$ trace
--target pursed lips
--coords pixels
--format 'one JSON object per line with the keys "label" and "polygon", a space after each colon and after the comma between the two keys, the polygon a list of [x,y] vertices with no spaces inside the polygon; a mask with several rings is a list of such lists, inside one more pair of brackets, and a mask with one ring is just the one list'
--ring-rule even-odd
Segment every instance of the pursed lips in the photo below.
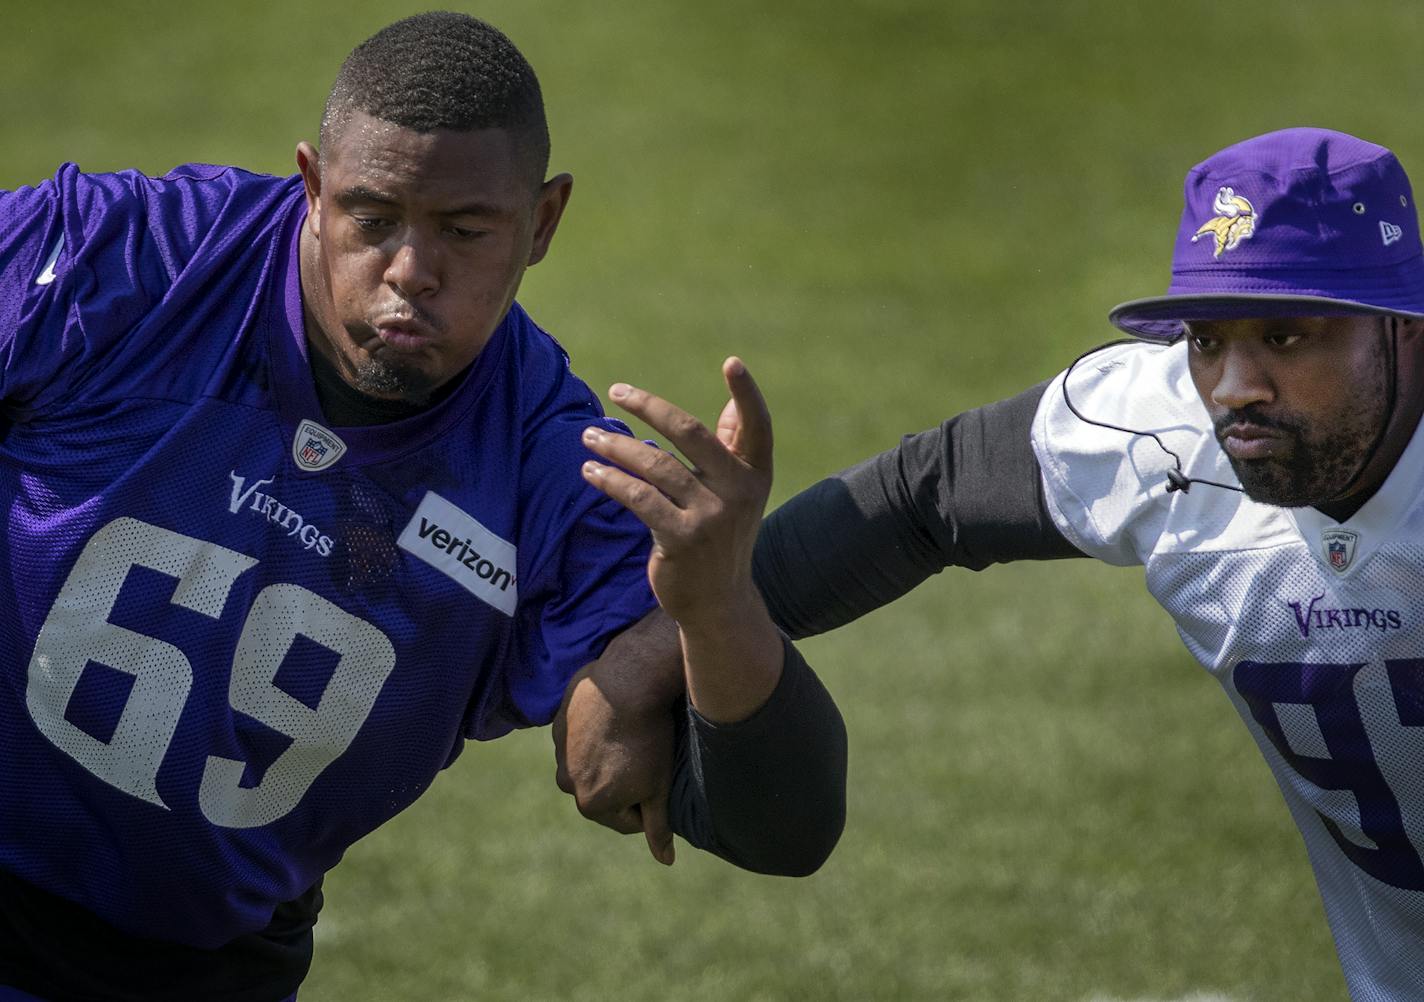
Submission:
{"label": "pursed lips", "polygon": [[414,317],[396,316],[387,316],[376,320],[373,325],[376,332],[382,343],[397,350],[410,350],[422,347],[432,342],[435,337],[433,328]]}
{"label": "pursed lips", "polygon": [[1218,438],[1223,448],[1231,458],[1243,460],[1266,459],[1276,457],[1287,437],[1277,431],[1261,425],[1242,422],[1238,422],[1226,426],[1218,431]]}

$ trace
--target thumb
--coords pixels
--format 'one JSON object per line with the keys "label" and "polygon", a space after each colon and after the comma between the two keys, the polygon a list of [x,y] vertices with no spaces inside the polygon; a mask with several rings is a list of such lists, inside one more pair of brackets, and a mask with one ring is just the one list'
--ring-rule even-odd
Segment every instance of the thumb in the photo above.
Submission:
{"label": "thumb", "polygon": [[638,808],[641,814],[644,833],[651,853],[655,859],[667,866],[673,865],[675,858],[673,834],[669,828],[666,793],[640,804]]}
{"label": "thumb", "polygon": [[734,356],[724,362],[722,372],[732,399],[724,410],[718,424],[718,438],[747,465],[770,474],[772,467],[773,435],[769,408],[757,384],[741,359]]}
{"label": "thumb", "polygon": [[726,402],[717,422],[716,429],[716,436],[723,446],[729,449],[733,449],[742,424],[741,418],[736,400],[732,398]]}

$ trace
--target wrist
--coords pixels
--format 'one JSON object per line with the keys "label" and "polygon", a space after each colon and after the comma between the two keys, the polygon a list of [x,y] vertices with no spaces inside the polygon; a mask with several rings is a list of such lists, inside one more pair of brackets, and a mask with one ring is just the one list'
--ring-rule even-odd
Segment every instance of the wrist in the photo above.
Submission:
{"label": "wrist", "polygon": [[714,639],[744,633],[764,627],[775,628],[761,595],[749,578],[746,583],[720,596],[703,593],[695,605],[674,617],[677,626],[683,636],[705,637]]}
{"label": "wrist", "polygon": [[679,622],[688,694],[693,705],[704,718],[715,723],[731,723],[745,719],[758,710],[770,696],[779,680],[784,661],[784,640],[757,594],[747,600],[718,604],[719,615],[710,614],[691,623]]}

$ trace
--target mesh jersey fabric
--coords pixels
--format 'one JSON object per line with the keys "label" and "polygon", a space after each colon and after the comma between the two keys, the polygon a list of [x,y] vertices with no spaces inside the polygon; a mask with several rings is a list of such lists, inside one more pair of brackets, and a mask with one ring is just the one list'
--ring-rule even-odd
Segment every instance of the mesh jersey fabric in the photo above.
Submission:
{"label": "mesh jersey fabric", "polygon": [[[1041,466],[1047,502],[1058,526],[1077,547],[1112,564],[1144,564],[1148,590],[1171,615],[1190,653],[1219,681],[1266,758],[1306,844],[1347,983],[1354,1002],[1400,1002],[1424,998],[1424,662],[1424,431],[1417,431],[1383,488],[1350,520],[1338,524],[1312,509],[1287,509],[1256,503],[1241,494],[1205,486],[1168,494],[1165,475],[1172,462],[1150,439],[1088,425],[1067,410],[1061,374],[1043,395],[1031,438]],[[1074,404],[1089,418],[1158,433],[1182,458],[1187,475],[1238,484],[1188,374],[1185,343],[1163,348],[1128,343],[1091,355],[1073,370],[1069,387]]]}
{"label": "mesh jersey fabric", "polygon": [[300,181],[193,164],[156,179],[131,172],[90,176],[67,164],[50,182],[0,194],[0,515],[0,804],[0,867],[131,934],[210,948],[267,925],[276,904],[299,896],[357,839],[410,804],[471,739],[550,721],[569,677],[601,652],[608,639],[655,606],[645,575],[649,538],[641,523],[581,480],[581,430],[591,423],[626,434],[569,369],[567,355],[515,305],[454,393],[421,415],[374,427],[324,428],[307,362],[296,248],[305,209]]}

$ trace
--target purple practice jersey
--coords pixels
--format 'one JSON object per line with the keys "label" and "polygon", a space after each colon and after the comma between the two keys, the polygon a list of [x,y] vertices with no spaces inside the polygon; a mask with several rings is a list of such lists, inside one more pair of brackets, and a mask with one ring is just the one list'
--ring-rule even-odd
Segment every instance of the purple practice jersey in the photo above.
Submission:
{"label": "purple practice jersey", "polygon": [[635,518],[582,481],[581,429],[594,422],[617,431],[555,343],[516,305],[453,393],[420,415],[380,426],[330,428],[323,422],[307,358],[296,245],[305,210],[300,181],[192,165],[155,180],[133,173],[88,176],[68,165],[49,183],[0,195],[0,514],[0,869],[85,907],[127,933],[210,948],[266,926],[277,903],[297,897],[338,861],[348,846],[414,801],[470,738],[486,739],[552,719],[569,677],[655,604],[646,581],[647,532]]}

